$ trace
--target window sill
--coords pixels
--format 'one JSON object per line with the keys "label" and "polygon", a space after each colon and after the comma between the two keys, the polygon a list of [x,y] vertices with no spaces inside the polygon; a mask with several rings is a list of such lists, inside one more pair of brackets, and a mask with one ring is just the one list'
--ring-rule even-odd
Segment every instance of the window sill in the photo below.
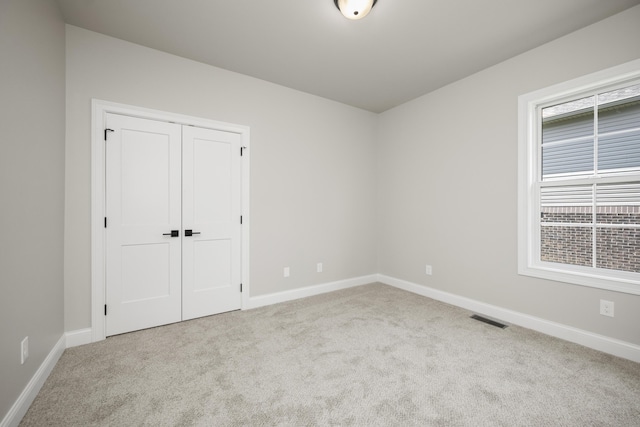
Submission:
{"label": "window sill", "polygon": [[552,264],[539,265],[519,266],[517,274],[538,278],[550,280],[582,286],[636,295],[640,295],[640,281],[629,278],[619,277],[613,277],[606,275],[601,275],[596,272],[594,273],[568,271],[562,268],[556,267]]}

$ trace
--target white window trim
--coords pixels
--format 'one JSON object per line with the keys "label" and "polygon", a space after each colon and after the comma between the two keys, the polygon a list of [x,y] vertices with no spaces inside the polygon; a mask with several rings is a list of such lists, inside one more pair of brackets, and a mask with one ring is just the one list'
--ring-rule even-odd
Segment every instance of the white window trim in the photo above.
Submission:
{"label": "white window trim", "polygon": [[518,274],[631,294],[640,295],[640,281],[635,273],[627,274],[618,271],[614,277],[598,270],[585,271],[578,267],[542,262],[536,259],[539,249],[535,231],[538,226],[536,215],[539,211],[539,198],[536,192],[537,172],[539,159],[538,142],[539,134],[537,113],[540,106],[564,101],[601,87],[622,84],[640,77],[640,59],[611,68],[523,95],[518,98],[518,227]]}

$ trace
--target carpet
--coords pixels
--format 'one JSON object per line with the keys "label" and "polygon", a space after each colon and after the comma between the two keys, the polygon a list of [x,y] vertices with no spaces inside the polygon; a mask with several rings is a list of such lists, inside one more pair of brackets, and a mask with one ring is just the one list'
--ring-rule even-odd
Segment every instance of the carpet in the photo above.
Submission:
{"label": "carpet", "polygon": [[471,312],[378,283],[252,310],[227,313],[108,338],[104,341],[66,350],[23,419],[20,426],[413,426],[640,426],[640,364],[625,360],[516,326],[501,329],[469,318]]}

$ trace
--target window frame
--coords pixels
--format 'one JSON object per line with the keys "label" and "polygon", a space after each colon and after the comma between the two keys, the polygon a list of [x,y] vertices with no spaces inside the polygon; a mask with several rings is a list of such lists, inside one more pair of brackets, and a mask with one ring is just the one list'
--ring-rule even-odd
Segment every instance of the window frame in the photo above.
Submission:
{"label": "window frame", "polygon": [[[640,273],[584,267],[540,261],[540,187],[539,170],[541,162],[541,114],[542,108],[580,98],[594,91],[607,91],[635,83],[640,77],[640,59],[519,96],[518,101],[518,274],[522,275],[631,294],[640,295]],[[568,186],[580,182],[587,184],[604,184],[613,180],[605,177],[584,177],[563,183]],[[562,185],[562,179],[556,183]]]}

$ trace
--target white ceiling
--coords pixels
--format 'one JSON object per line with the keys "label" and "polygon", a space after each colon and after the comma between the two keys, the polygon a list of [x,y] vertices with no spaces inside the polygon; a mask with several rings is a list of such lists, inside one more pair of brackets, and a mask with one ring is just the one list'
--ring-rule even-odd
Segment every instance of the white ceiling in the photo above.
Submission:
{"label": "white ceiling", "polygon": [[360,21],[349,21],[341,15],[330,0],[58,0],[66,23],[320,96],[375,112],[381,112],[521,53],[638,4],[640,0],[380,0],[368,16]]}

